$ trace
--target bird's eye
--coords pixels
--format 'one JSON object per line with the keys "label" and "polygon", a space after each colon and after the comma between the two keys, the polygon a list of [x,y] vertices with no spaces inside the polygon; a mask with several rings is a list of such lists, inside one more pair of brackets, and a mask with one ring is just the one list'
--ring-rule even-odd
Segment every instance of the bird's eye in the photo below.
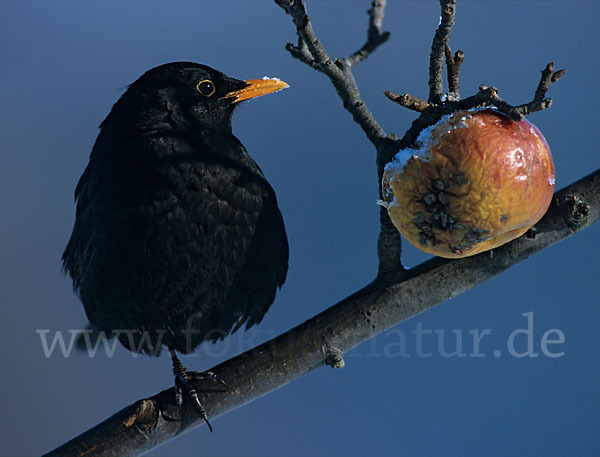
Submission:
{"label": "bird's eye", "polygon": [[216,89],[212,81],[208,80],[201,80],[196,86],[196,90],[201,94],[204,96],[209,97],[213,95],[215,93]]}

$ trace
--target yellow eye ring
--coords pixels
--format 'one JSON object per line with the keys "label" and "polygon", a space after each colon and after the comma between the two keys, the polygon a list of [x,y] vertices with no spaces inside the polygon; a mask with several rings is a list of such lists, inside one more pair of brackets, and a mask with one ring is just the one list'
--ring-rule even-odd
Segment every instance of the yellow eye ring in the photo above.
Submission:
{"label": "yellow eye ring", "polygon": [[206,97],[210,97],[214,94],[216,90],[215,86],[213,82],[209,80],[203,80],[198,82],[196,86],[196,90],[202,95]]}

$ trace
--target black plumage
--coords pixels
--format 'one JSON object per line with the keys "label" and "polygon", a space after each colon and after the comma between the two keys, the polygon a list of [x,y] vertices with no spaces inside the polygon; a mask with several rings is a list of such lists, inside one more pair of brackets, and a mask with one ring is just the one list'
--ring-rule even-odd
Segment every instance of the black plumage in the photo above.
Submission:
{"label": "black plumage", "polygon": [[63,256],[64,269],[70,275],[91,324],[101,331],[115,334],[127,349],[156,355],[161,346],[187,354],[204,341],[220,339],[244,325],[248,327],[260,322],[274,300],[276,291],[285,282],[288,263],[288,244],[283,220],[274,191],[255,162],[232,132],[231,116],[240,101],[287,87],[285,83],[275,79],[240,81],[208,67],[188,62],[164,64],[148,71],[129,87],[102,123],[87,166],[76,188],[76,218],[72,234]]}

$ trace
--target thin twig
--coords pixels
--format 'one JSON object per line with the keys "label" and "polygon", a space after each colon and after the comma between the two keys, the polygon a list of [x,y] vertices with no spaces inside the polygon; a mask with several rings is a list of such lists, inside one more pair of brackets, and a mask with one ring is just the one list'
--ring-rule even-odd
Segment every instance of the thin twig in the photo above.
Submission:
{"label": "thin twig", "polygon": [[448,98],[456,100],[460,99],[459,88],[460,88],[459,81],[460,71],[462,64],[464,61],[464,53],[460,50],[453,54],[450,46],[446,43],[445,56],[447,70],[448,90]]}
{"label": "thin twig", "polygon": [[[287,43],[286,48],[293,57],[309,65],[313,68],[323,73],[330,79],[345,107],[350,113],[376,148],[379,142],[387,136],[368,109],[361,97],[347,59],[337,59],[333,61],[329,56],[313,30],[310,18],[307,14],[305,3],[299,0],[275,0],[276,4],[280,6],[292,19],[295,25],[298,38],[298,45]],[[377,21],[384,19],[381,5],[378,5],[377,14],[373,13],[371,17],[376,16]]]}
{"label": "thin twig", "polygon": [[349,66],[352,67],[366,58],[380,46],[388,40],[390,36],[390,32],[381,32],[385,12],[386,0],[373,0],[371,7],[367,12],[370,18],[367,34],[367,40],[361,48],[349,57],[346,60]]}
{"label": "thin twig", "polygon": [[447,100],[437,105],[430,105],[423,110],[421,115],[414,121],[402,139],[398,141],[398,147],[402,149],[414,146],[420,132],[424,129],[436,123],[444,116],[459,110],[467,110],[475,108],[493,106],[499,111],[518,121],[522,120],[525,115],[551,107],[552,99],[544,98],[549,87],[565,74],[566,70],[554,71],[554,65],[551,61],[542,72],[541,79],[535,92],[533,100],[525,104],[514,106],[503,100],[499,95],[498,89],[494,87],[480,86],[479,93],[461,100]]}
{"label": "thin twig", "polygon": [[431,103],[439,103],[443,95],[443,83],[442,76],[446,47],[448,44],[452,27],[454,23],[456,0],[440,0],[441,12],[440,23],[434,35],[430,56],[429,75],[429,94],[428,101]]}
{"label": "thin twig", "polygon": [[[557,193],[548,211],[536,227],[535,239],[522,237],[493,251],[493,257],[488,252],[458,260],[434,258],[408,271],[404,279],[391,282],[377,280],[297,327],[249,351],[220,364],[210,370],[228,381],[230,388],[227,392],[204,395],[201,400],[210,418],[214,418],[231,411],[326,364],[332,353],[337,354],[335,366],[339,366],[344,362],[340,355],[374,335],[439,303],[456,296],[489,279],[536,253],[588,227],[600,218],[600,169]],[[181,418],[174,400],[174,391],[172,387],[149,398],[140,400],[118,412],[100,424],[51,452],[46,456],[95,457],[135,456],[148,451],[186,431],[204,423],[192,406],[185,402]]]}
{"label": "thin twig", "polygon": [[[305,46],[311,57],[315,68],[332,78],[338,79],[342,77],[341,69],[337,68],[318,39],[312,27],[310,17],[308,16],[304,2],[297,0],[275,0],[276,4],[283,8],[285,12],[291,16],[293,21],[296,26],[299,42],[298,48],[302,48]],[[289,49],[294,46],[289,42],[285,49]],[[305,54],[306,50],[302,49],[302,54]],[[295,57],[294,53],[291,54]]]}
{"label": "thin twig", "polygon": [[294,46],[291,42],[286,45],[286,50],[295,58],[308,65],[314,68],[316,68],[314,59],[307,46],[303,38],[300,35],[298,38],[298,45]]}
{"label": "thin twig", "polygon": [[536,89],[533,100],[526,104],[517,106],[511,109],[507,114],[511,115],[513,118],[520,119],[528,114],[546,109],[551,106],[552,102],[551,98],[545,98],[546,93],[552,84],[558,81],[563,76],[566,74],[567,70],[565,68],[554,72],[554,63],[550,61],[541,73],[540,81]]}
{"label": "thin twig", "polygon": [[384,91],[384,93],[389,99],[398,104],[409,109],[419,112],[423,112],[430,107],[430,103],[426,101],[408,94],[396,94],[392,92],[388,91]]}
{"label": "thin twig", "polygon": [[385,9],[387,0],[373,0],[371,7],[367,12],[370,18],[368,30],[368,40],[372,40],[382,35],[382,32],[381,32],[385,15]]}

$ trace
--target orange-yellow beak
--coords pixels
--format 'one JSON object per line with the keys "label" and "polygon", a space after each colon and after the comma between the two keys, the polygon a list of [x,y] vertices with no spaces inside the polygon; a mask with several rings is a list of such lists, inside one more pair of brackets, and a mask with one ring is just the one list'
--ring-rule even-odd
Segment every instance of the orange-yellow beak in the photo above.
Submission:
{"label": "orange-yellow beak", "polygon": [[234,98],[233,103],[235,103],[254,98],[276,92],[289,87],[288,84],[276,78],[271,78],[265,77],[261,79],[252,79],[243,81],[249,85],[240,90],[230,92],[222,98]]}

